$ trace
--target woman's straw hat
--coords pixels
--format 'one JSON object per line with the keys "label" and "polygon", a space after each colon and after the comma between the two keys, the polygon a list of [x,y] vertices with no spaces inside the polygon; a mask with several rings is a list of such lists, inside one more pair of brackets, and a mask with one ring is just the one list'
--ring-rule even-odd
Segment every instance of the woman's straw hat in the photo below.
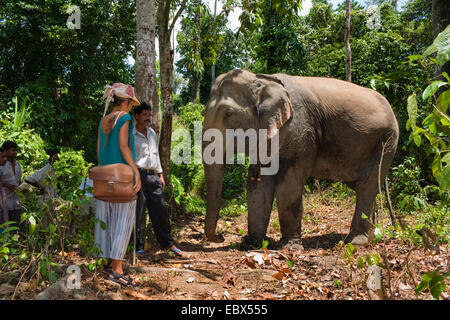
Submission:
{"label": "woman's straw hat", "polygon": [[141,104],[137,98],[136,98],[135,94],[134,89],[131,85],[127,85],[122,83],[114,83],[112,86],[107,84],[106,89],[103,96],[104,100],[106,98],[105,108],[103,116],[105,116],[107,110],[110,102],[114,100],[114,96],[121,98],[129,99],[132,100],[132,106]]}

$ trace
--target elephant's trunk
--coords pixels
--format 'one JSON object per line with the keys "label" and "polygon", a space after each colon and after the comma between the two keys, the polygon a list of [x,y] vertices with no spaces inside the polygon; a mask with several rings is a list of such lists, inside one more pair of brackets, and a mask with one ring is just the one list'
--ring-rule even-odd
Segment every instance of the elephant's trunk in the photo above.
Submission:
{"label": "elephant's trunk", "polygon": [[205,234],[209,241],[218,242],[223,242],[223,237],[216,234],[216,228],[219,215],[219,211],[221,206],[222,189],[223,181],[224,166],[221,164],[209,164],[211,165],[204,164],[205,177],[206,183],[206,197],[207,195],[205,226]]}

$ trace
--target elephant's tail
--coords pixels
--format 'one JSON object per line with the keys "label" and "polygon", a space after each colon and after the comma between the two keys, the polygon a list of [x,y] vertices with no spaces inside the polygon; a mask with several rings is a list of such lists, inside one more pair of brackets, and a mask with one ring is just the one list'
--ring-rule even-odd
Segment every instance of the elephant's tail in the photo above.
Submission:
{"label": "elephant's tail", "polygon": [[389,192],[388,180],[386,176],[384,183],[385,191],[387,202],[388,207],[392,223],[393,226],[396,227],[396,221],[395,216],[393,211],[391,202]]}

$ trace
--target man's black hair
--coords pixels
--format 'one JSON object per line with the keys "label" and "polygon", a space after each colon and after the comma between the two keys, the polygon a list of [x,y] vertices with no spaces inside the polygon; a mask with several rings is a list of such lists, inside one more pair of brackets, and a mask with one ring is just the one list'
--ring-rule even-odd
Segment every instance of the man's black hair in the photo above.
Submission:
{"label": "man's black hair", "polygon": [[7,151],[2,147],[0,147],[0,152],[2,152]]}
{"label": "man's black hair", "polygon": [[133,113],[134,115],[138,115],[142,113],[144,110],[148,110],[152,111],[152,107],[147,103],[146,102],[142,102],[139,106],[135,107]]}
{"label": "man's black hair", "polygon": [[3,149],[5,149],[5,151],[11,148],[15,148],[17,149],[18,147],[16,143],[12,141],[5,141],[2,146]]}
{"label": "man's black hair", "polygon": [[60,153],[60,150],[57,148],[51,148],[53,149],[48,149],[47,151],[47,155],[48,155],[50,159],[55,155]]}

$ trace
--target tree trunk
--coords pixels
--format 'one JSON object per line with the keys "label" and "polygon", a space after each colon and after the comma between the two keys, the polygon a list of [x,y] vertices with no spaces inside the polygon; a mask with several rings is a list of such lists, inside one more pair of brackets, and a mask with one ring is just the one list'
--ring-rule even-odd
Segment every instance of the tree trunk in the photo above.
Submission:
{"label": "tree trunk", "polygon": [[[216,69],[216,65],[215,61],[214,61],[211,68],[211,86],[213,86],[215,81],[216,76],[215,75]],[[216,18],[217,4],[217,0],[215,0],[214,5],[214,26],[216,32]],[[214,35],[215,37],[215,34]]]}
{"label": "tree trunk", "polygon": [[345,38],[346,58],[346,80],[350,82],[352,82],[351,75],[351,53],[350,40],[350,36],[351,6],[351,2],[350,0],[346,0],[346,19]]}
{"label": "tree trunk", "polygon": [[[450,4],[448,0],[432,0],[432,11],[433,33],[433,37],[436,38],[438,34],[444,30],[450,22]],[[445,80],[442,75],[442,72],[447,72],[445,73],[450,74],[450,62],[446,62],[440,70],[437,66],[434,73],[435,79]],[[442,87],[438,91],[437,96],[446,88]]]}
{"label": "tree trunk", "polygon": [[394,9],[395,13],[396,12],[398,11],[397,4],[398,6],[398,1],[397,0],[393,0],[392,2]]}
{"label": "tree trunk", "polygon": [[[194,19],[195,25],[195,34],[194,38],[195,48],[195,56],[201,59],[201,38],[200,33],[201,35],[200,20],[200,9],[201,1],[197,1],[197,6],[195,15]],[[200,78],[198,72],[194,72],[191,85],[191,98],[194,103],[200,103]]]}
{"label": "tree trunk", "polygon": [[170,163],[172,128],[173,104],[172,95],[173,61],[174,51],[171,47],[170,37],[176,21],[185,7],[187,0],[183,0],[171,22],[170,19],[171,5],[172,1],[168,0],[158,0],[157,24],[158,28],[160,67],[160,83],[163,105],[161,131],[160,137],[159,150],[161,165],[163,169],[164,178],[167,186],[171,185],[170,172]]}
{"label": "tree trunk", "polygon": [[155,40],[156,35],[155,14],[155,0],[136,0],[136,7],[137,33],[136,60],[136,95],[141,102],[144,101],[152,105],[153,109],[152,120],[152,126],[156,133],[159,134],[159,102],[156,75],[156,63]]}
{"label": "tree trunk", "polygon": [[443,31],[450,22],[450,4],[448,0],[432,0],[432,14],[433,30],[433,34],[434,38],[441,32]]}

